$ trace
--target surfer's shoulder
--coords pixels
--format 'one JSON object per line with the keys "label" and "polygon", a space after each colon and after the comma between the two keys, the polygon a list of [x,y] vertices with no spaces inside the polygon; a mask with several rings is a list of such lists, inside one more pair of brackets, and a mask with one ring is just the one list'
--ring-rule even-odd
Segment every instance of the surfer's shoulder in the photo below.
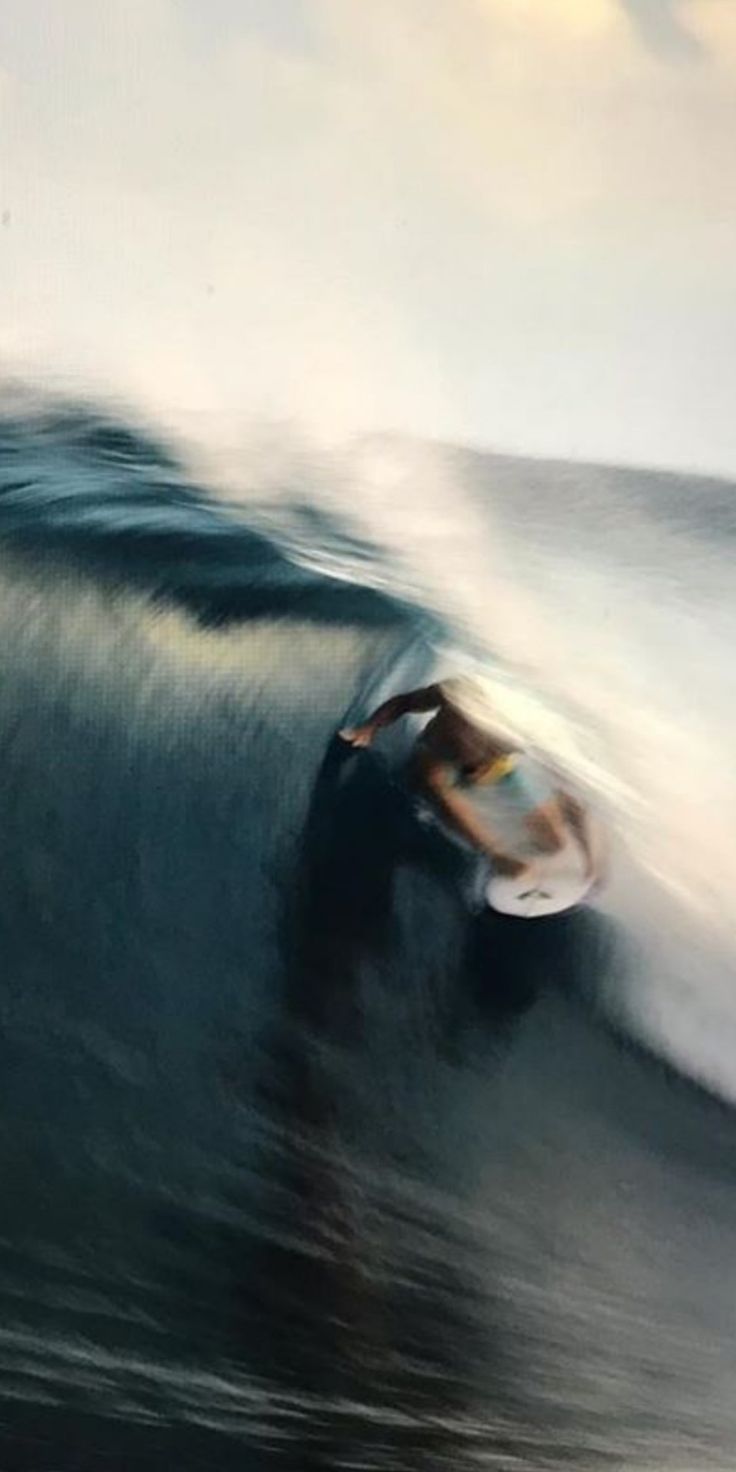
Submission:
{"label": "surfer's shoulder", "polygon": [[466,682],[462,676],[450,676],[436,683],[432,688],[437,692],[438,700],[442,706],[456,710],[461,710]]}

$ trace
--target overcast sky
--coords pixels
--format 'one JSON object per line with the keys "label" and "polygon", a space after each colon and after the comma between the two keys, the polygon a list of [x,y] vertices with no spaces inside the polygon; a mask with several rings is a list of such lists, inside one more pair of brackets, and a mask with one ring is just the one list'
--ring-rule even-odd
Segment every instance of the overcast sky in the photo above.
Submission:
{"label": "overcast sky", "polygon": [[0,363],[132,395],[157,410],[213,410],[302,419],[328,432],[392,428],[504,448],[736,472],[736,0],[59,0],[1,0],[0,19]]}

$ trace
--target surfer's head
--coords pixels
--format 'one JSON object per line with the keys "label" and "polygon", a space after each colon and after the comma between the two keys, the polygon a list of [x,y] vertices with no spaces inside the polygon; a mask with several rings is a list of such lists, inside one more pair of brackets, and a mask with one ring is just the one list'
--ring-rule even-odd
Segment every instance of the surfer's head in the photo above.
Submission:
{"label": "surfer's head", "polygon": [[518,744],[516,734],[497,707],[490,687],[480,677],[461,675],[443,682],[442,691],[448,705],[465,721],[477,731],[509,749]]}

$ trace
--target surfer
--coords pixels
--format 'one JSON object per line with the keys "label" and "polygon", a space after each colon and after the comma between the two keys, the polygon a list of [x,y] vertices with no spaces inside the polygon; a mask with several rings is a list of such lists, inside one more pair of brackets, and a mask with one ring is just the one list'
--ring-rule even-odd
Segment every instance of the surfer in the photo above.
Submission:
{"label": "surfer", "polygon": [[[406,715],[429,714],[430,719],[417,740],[409,761],[409,779],[415,791],[430,804],[444,825],[489,862],[496,874],[516,878],[525,874],[536,856],[558,854],[573,840],[582,852],[586,876],[592,883],[601,878],[600,863],[587,810],[579,800],[556,785],[550,773],[531,761],[493,719],[492,707],[480,682],[464,676],[392,697],[379,706],[363,724],[340,731],[341,738],[355,748],[368,748],[380,731]],[[504,813],[503,835],[495,830],[488,808]],[[511,847],[508,842],[509,828],[516,838]]]}

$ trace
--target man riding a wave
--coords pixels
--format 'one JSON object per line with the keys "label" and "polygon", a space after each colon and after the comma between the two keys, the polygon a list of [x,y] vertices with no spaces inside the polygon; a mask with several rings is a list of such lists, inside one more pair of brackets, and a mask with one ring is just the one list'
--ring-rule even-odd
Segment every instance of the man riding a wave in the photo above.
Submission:
{"label": "man riding a wave", "polygon": [[[592,883],[601,877],[600,861],[587,809],[576,797],[560,788],[540,764],[534,762],[497,726],[481,683],[463,676],[387,699],[362,725],[339,732],[342,739],[355,748],[367,748],[381,730],[408,714],[431,715],[416,743],[409,762],[409,779],[415,791],[430,805],[443,824],[490,863],[494,872],[511,878],[525,874],[538,856],[556,854],[574,843],[581,855],[585,875]],[[503,819],[500,830],[492,818],[500,813]]]}

